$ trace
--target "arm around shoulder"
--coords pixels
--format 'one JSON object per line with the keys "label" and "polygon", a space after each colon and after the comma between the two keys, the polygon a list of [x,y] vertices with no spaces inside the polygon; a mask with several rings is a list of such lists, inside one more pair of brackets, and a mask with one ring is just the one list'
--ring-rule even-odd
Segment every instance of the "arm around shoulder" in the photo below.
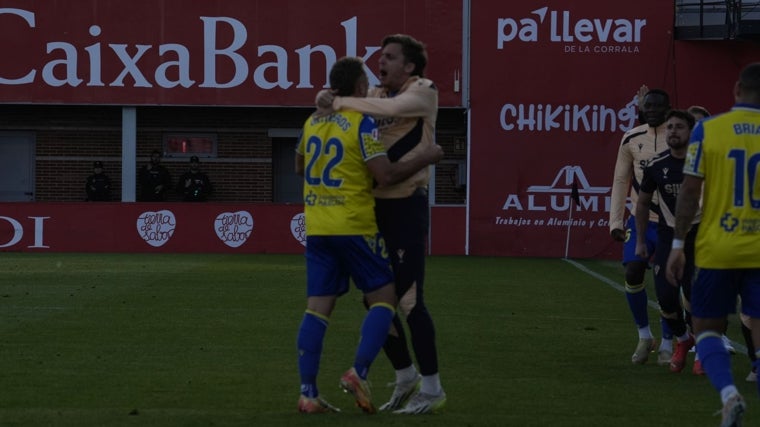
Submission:
{"label": "arm around shoulder", "polygon": [[332,103],[332,107],[336,110],[345,109],[349,109],[358,111],[375,116],[406,117],[431,116],[437,114],[438,104],[438,94],[437,90],[431,83],[431,87],[419,86],[415,84],[403,92],[394,97],[388,98],[376,98],[372,97],[368,98],[352,97],[335,97]]}
{"label": "arm around shoulder", "polygon": [[429,165],[437,162],[442,159],[444,154],[442,147],[437,144],[430,144],[416,156],[409,159],[391,163],[386,155],[377,156],[367,161],[366,165],[377,182],[380,186],[387,186],[396,184],[410,177],[420,170]]}

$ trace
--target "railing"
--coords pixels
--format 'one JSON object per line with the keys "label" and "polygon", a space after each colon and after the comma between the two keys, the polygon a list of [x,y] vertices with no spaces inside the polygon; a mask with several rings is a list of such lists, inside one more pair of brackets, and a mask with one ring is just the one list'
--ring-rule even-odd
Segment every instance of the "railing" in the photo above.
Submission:
{"label": "railing", "polygon": [[675,0],[675,38],[681,40],[711,40],[753,39],[760,40],[760,0]]}

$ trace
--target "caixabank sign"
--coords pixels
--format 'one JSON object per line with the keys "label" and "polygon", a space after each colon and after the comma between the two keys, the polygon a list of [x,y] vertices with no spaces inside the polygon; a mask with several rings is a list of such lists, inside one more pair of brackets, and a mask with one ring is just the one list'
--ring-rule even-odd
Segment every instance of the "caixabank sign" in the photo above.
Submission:
{"label": "caixabank sign", "polygon": [[139,105],[221,105],[312,106],[316,90],[326,87],[329,67],[341,56],[359,56],[367,62],[370,83],[378,83],[376,72],[382,38],[390,33],[408,33],[430,44],[432,63],[429,76],[440,85],[442,105],[461,105],[461,95],[453,90],[455,73],[462,73],[462,2],[455,0],[439,0],[424,3],[399,0],[384,1],[381,7],[370,3],[336,0],[320,3],[302,0],[270,1],[265,0],[237,1],[135,0],[127,2],[115,0],[42,1],[7,0],[0,7],[0,50],[14,59],[0,64],[0,102],[15,102]]}

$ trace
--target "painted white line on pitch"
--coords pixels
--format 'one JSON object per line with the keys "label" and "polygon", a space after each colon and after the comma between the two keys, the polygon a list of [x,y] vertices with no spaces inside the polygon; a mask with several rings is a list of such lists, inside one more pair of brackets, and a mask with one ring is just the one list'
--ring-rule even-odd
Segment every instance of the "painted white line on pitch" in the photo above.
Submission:
{"label": "painted white line on pitch", "polygon": [[[623,286],[600,274],[591,270],[579,263],[570,259],[564,258],[562,259],[574,266],[578,269],[599,280],[607,284],[613,288],[625,294],[625,289]],[[660,309],[659,305],[656,301],[648,300],[648,305],[658,311]]]}
{"label": "painted white line on pitch", "polygon": [[[587,268],[587,267],[577,262],[567,258],[563,258],[563,260],[569,263],[578,269],[595,278],[607,284],[611,287],[621,292],[625,293],[625,288],[607,277]],[[733,347],[739,352],[746,354],[747,348],[743,344],[730,340]],[[660,310],[659,304],[656,301],[648,300],[648,305],[658,311]]]}

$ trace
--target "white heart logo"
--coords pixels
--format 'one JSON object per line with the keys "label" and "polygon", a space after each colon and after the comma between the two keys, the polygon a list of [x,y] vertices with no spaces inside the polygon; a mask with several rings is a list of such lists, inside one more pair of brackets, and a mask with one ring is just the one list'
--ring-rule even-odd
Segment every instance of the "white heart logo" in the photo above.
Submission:
{"label": "white heart logo", "polygon": [[304,246],[306,246],[306,235],[305,218],[304,213],[299,213],[294,216],[291,220],[290,225],[290,229],[293,236],[296,240]]}
{"label": "white heart logo", "polygon": [[159,247],[167,243],[174,233],[176,226],[176,220],[174,214],[168,210],[162,210],[157,212],[149,211],[143,212],[138,218],[136,224],[138,233],[143,240],[153,247]]}
{"label": "white heart logo", "polygon": [[214,227],[216,234],[221,241],[228,246],[236,248],[245,243],[252,233],[254,225],[254,221],[251,214],[246,211],[238,211],[236,212],[224,212],[218,215],[214,222]]}

